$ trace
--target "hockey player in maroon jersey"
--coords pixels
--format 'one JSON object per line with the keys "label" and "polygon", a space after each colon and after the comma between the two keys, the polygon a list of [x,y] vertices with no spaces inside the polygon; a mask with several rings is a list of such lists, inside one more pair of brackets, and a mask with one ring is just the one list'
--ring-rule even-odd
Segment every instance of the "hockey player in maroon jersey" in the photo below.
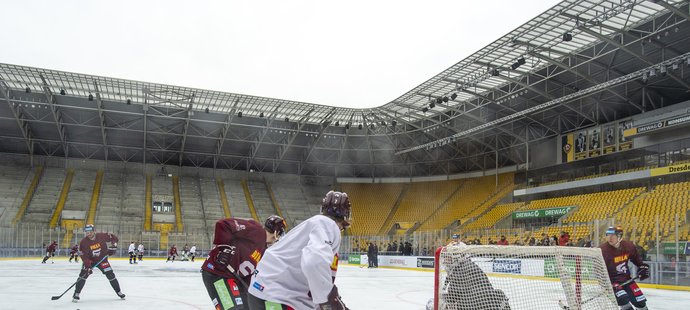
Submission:
{"label": "hockey player in maroon jersey", "polygon": [[646,280],[649,276],[649,266],[643,262],[641,257],[638,253],[635,246],[632,242],[623,239],[623,229],[619,226],[607,228],[606,235],[606,242],[600,246],[602,253],[618,304],[622,310],[637,309],[647,309],[645,296],[635,281],[632,281],[621,286],[621,283],[631,280],[630,271],[628,267],[629,260],[638,267],[638,276],[640,280]]}
{"label": "hockey player in maroon jersey", "polygon": [[69,262],[71,263],[73,259],[78,263],[79,260],[78,255],[78,246],[76,243],[70,250],[70,255]]}
{"label": "hockey player in maroon jersey", "polygon": [[166,264],[169,260],[170,261],[174,262],[175,258],[177,255],[177,249],[175,245],[172,245],[170,249],[169,248],[168,256],[166,260]]}
{"label": "hockey player in maroon jersey", "polygon": [[[98,268],[107,278],[119,298],[124,299],[126,295],[121,292],[119,283],[108,261],[108,256],[114,254],[117,246],[118,239],[115,235],[108,233],[96,233],[94,225],[89,224],[84,227],[85,236],[79,243],[79,247],[83,264],[79,277],[77,281],[75,291],[73,297],[73,302],[78,302],[80,299],[80,293],[84,286],[87,278],[92,274],[92,268]],[[107,243],[112,243],[109,247]]]}
{"label": "hockey player in maroon jersey", "polygon": [[53,242],[46,247],[46,256],[43,258],[42,263],[46,263],[46,261],[50,258],[55,256],[55,253],[57,246],[58,245],[56,240],[53,241]]}
{"label": "hockey player in maroon jersey", "polygon": [[284,219],[277,215],[273,215],[267,218],[263,226],[252,219],[227,218],[216,221],[214,237],[214,247],[210,252],[208,257],[202,265],[202,275],[203,281],[216,310],[227,309],[248,309],[247,300],[247,286],[258,262],[261,258],[267,246],[275,242],[284,234],[286,227]]}

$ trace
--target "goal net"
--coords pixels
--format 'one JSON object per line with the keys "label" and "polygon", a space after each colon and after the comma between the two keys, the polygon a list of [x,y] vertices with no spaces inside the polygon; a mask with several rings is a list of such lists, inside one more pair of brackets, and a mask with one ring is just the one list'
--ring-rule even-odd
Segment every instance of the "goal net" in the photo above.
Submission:
{"label": "goal net", "polygon": [[436,252],[435,260],[434,310],[474,309],[610,309],[619,310],[600,249],[591,248],[544,246],[506,246],[456,245],[439,248]]}

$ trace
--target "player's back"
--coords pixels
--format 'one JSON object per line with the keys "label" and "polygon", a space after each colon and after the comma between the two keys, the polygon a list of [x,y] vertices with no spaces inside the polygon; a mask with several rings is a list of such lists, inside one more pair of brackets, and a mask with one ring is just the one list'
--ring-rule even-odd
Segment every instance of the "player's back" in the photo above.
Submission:
{"label": "player's back", "polygon": [[[308,296],[310,289],[302,264],[306,261],[308,266],[312,264],[307,260],[321,260],[321,256],[332,257],[332,263],[329,271],[328,284],[330,284],[337,272],[337,255],[340,245],[340,229],[333,219],[321,215],[317,215],[308,219],[292,229],[275,244],[266,250],[264,256],[257,266],[257,271],[253,277],[250,287],[250,292],[260,298],[293,306],[297,309],[314,309],[314,303]],[[320,268],[313,268],[306,272],[318,273],[325,271]],[[312,237],[319,239],[308,247]]]}

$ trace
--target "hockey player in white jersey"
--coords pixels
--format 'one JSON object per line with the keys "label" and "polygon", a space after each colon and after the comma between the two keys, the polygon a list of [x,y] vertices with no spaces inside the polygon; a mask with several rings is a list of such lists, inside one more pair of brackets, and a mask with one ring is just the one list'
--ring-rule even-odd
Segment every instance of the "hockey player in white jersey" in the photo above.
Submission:
{"label": "hockey player in white jersey", "polygon": [[137,248],[137,251],[138,261],[142,261],[145,249],[143,244],[141,243],[140,243]]}
{"label": "hockey player in white jersey", "polygon": [[278,242],[266,250],[255,271],[250,284],[248,302],[250,310],[283,309],[314,309],[349,310],[342,301],[334,282],[338,266],[338,254],[341,238],[341,231],[350,225],[351,217],[351,206],[346,193],[329,191],[322,202],[321,214],[313,216],[292,229]]}
{"label": "hockey player in white jersey", "polygon": [[136,246],[134,241],[132,241],[129,246],[128,249],[129,259],[129,263],[132,264],[134,263],[135,264],[137,263],[136,256]]}

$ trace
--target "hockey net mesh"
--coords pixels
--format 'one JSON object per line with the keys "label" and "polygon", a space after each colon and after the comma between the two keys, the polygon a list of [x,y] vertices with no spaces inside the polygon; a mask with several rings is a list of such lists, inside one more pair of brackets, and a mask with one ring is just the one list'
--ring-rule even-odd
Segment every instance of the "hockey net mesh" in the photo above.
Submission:
{"label": "hockey net mesh", "polygon": [[434,310],[471,309],[618,309],[616,301],[601,253],[599,248],[502,246],[455,245],[440,248],[436,251],[435,268]]}

